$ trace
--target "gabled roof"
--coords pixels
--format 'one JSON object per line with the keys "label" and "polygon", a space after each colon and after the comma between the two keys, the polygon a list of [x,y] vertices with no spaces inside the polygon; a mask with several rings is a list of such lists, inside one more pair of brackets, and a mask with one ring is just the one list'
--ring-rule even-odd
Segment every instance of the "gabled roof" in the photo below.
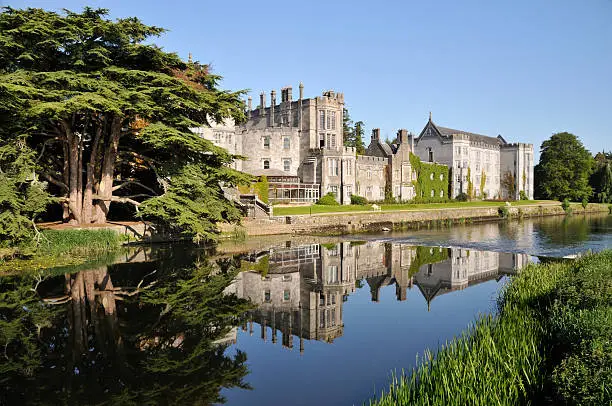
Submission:
{"label": "gabled roof", "polygon": [[419,136],[419,140],[424,134],[426,129],[430,126],[437,131],[438,135],[443,138],[447,139],[451,139],[453,135],[460,135],[467,136],[471,141],[489,144],[490,145],[499,145],[499,146],[507,144],[505,140],[501,135],[497,137],[493,137],[450,128],[446,127],[438,126],[430,119]]}

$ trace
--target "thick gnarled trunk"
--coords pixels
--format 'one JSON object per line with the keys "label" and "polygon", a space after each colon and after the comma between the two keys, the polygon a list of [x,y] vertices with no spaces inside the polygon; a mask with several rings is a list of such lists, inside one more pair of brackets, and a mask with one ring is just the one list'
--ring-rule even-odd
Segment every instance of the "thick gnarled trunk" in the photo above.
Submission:
{"label": "thick gnarled trunk", "polygon": [[[72,122],[64,119],[60,124],[60,128],[64,136],[64,174],[63,179],[67,189],[67,198],[63,205],[64,210],[63,220],[75,224],[105,223],[113,197],[113,183],[115,167],[118,154],[122,123],[121,117],[113,116],[107,124],[107,117],[97,121],[87,119],[81,131],[76,131],[74,127],[74,116]],[[86,151],[86,136],[92,136],[89,151]]]}

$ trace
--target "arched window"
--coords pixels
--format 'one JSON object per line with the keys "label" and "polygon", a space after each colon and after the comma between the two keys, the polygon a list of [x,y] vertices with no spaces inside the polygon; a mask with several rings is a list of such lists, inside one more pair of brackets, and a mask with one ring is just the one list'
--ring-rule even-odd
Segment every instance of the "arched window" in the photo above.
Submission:
{"label": "arched window", "polygon": [[270,161],[268,160],[264,160],[263,163],[263,169],[269,169],[270,167]]}

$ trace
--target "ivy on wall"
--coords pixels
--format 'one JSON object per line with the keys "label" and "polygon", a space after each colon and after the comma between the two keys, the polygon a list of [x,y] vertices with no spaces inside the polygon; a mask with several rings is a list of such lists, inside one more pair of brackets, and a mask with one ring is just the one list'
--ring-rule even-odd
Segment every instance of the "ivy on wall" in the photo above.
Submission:
{"label": "ivy on wall", "polygon": [[487,197],[485,192],[486,180],[487,178],[484,169],[482,171],[480,185],[480,191],[482,199],[486,199]]}
{"label": "ivy on wall", "polygon": [[451,253],[449,248],[436,247],[432,247],[418,246],[416,249],[416,254],[413,259],[410,265],[409,272],[409,276],[413,276],[419,271],[420,267],[426,264],[431,264],[444,261],[450,258]]}
{"label": "ivy on wall", "polygon": [[445,165],[422,162],[417,155],[410,153],[410,162],[412,166],[412,170],[416,173],[416,179],[412,182],[415,189],[415,202],[444,202],[449,200],[449,168]]}
{"label": "ivy on wall", "polygon": [[264,175],[259,178],[259,180],[249,185],[242,185],[238,186],[238,189],[241,194],[256,194],[260,200],[267,204],[269,203],[269,184],[266,176]]}
{"label": "ivy on wall", "polygon": [[467,175],[468,184],[467,185],[467,194],[469,199],[472,199],[474,196],[474,189],[471,174],[471,167],[468,166]]}

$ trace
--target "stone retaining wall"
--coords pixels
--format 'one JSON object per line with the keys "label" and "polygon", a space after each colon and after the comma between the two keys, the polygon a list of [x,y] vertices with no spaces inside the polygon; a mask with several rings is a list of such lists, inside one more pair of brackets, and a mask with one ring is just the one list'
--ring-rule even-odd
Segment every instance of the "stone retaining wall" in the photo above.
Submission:
{"label": "stone retaining wall", "polygon": [[[497,207],[487,207],[473,208],[458,208],[393,211],[350,213],[331,213],[312,215],[278,216],[267,219],[247,219],[243,221],[242,227],[247,236],[257,236],[283,234],[344,234],[369,231],[379,231],[385,228],[391,229],[414,228],[433,222],[449,221],[455,223],[468,222],[493,221],[500,220]],[[566,215],[559,204],[508,206],[510,216],[515,218],[560,215]],[[608,212],[608,207],[604,205],[590,204],[586,210],[581,207],[572,207],[574,215],[585,213]],[[227,225],[220,225],[221,232],[232,233],[239,226]]]}

